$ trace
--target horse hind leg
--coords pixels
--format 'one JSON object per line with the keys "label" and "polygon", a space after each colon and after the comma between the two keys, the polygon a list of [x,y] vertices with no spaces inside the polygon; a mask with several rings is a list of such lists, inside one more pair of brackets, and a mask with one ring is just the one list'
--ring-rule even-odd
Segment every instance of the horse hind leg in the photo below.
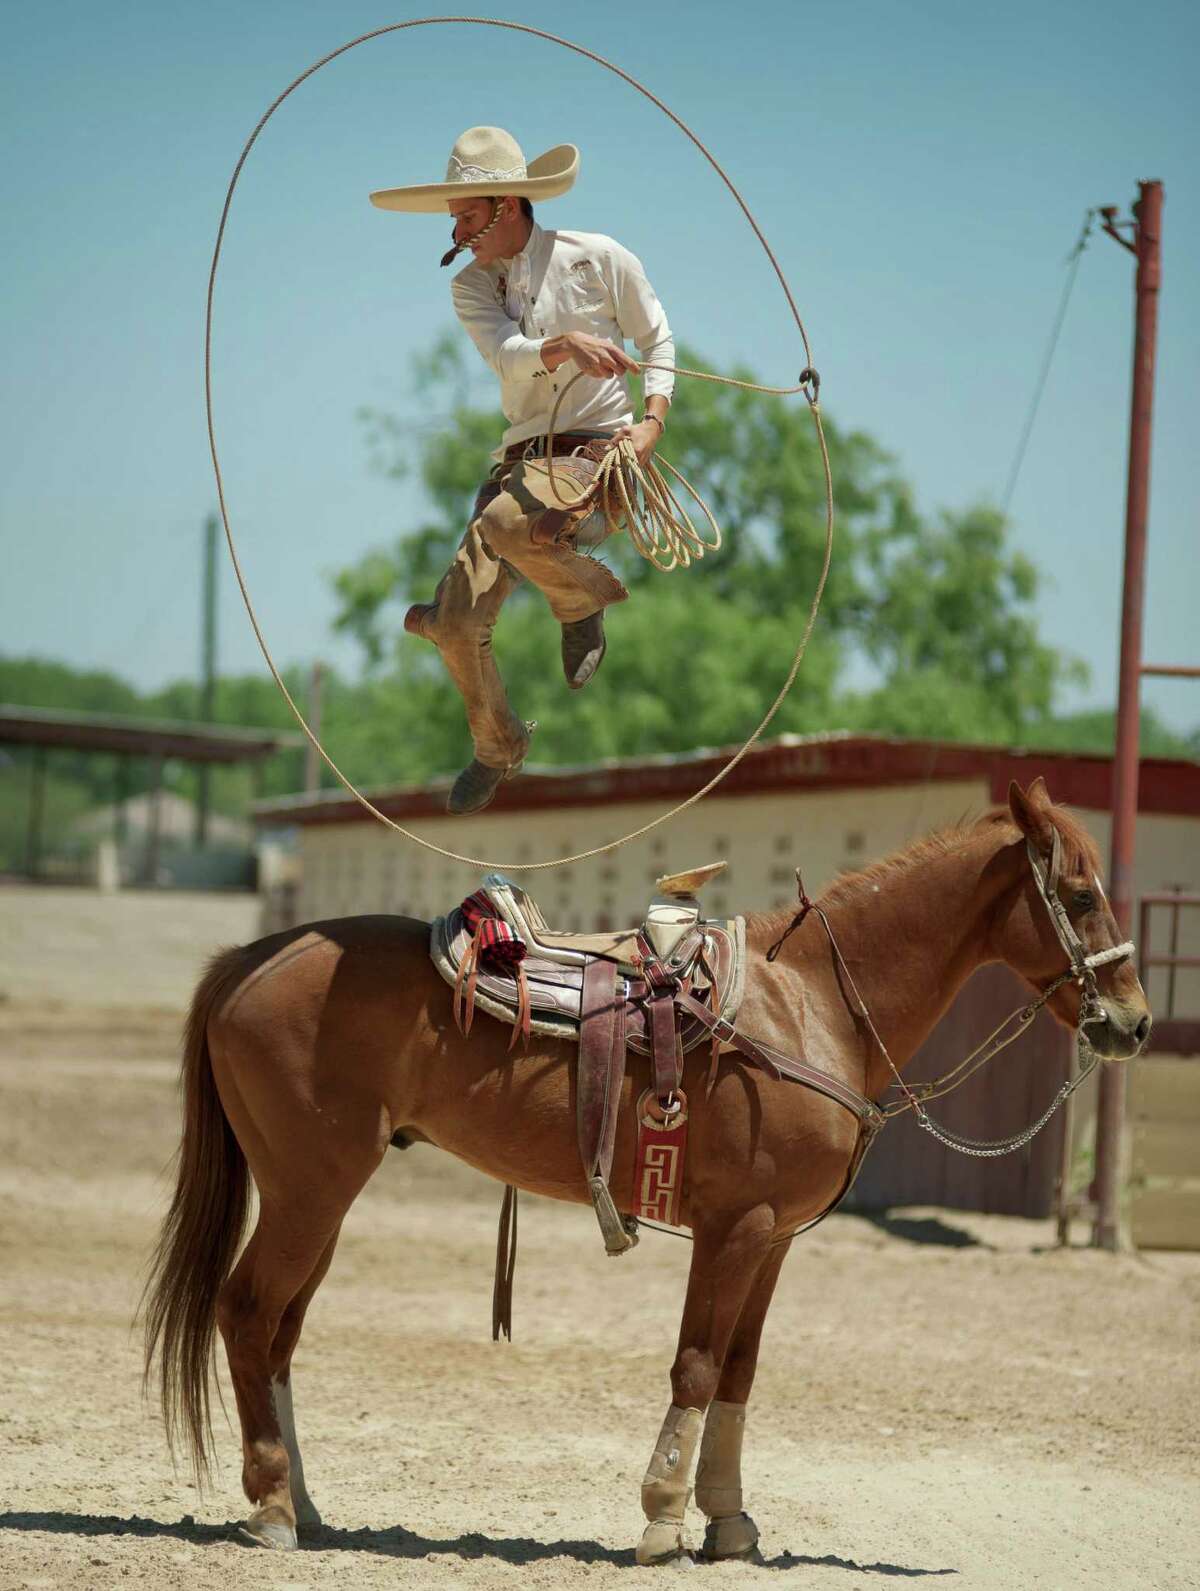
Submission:
{"label": "horse hind leg", "polygon": [[291,1363],[301,1332],[307,1308],[330,1266],[340,1232],[340,1227],[327,1244],[311,1276],[286,1309],[276,1333],[269,1357],[273,1406],[288,1457],[289,1489],[299,1535],[311,1535],[319,1531],[322,1525],[321,1516],[308,1491],[296,1432]]}
{"label": "horse hind leg", "polygon": [[726,1352],[745,1301],[767,1253],[774,1224],[773,1213],[764,1205],[736,1216],[696,1222],[693,1255],[677,1351],[671,1374],[672,1401],[642,1484],[641,1501],[648,1522],[635,1554],[640,1565],[661,1565],[692,1560],[685,1528],[686,1507],[691,1493],[690,1479],[706,1411],[716,1391]]}
{"label": "horse hind leg", "polygon": [[[287,1216],[264,1205],[254,1233],[218,1298],[218,1321],[225,1345],[242,1430],[243,1448],[243,1490],[254,1508],[240,1532],[257,1544],[286,1550],[297,1546],[297,1510],[293,1501],[290,1447],[296,1446],[289,1390],[280,1401],[276,1386],[287,1386],[290,1355],[273,1363],[273,1350],[290,1307],[303,1297],[298,1320],[292,1315],[291,1346],[295,1344],[304,1309],[331,1258],[339,1226],[309,1227],[290,1210]],[[299,1486],[304,1497],[302,1472]]]}
{"label": "horse hind leg", "polygon": [[696,1476],[695,1500],[708,1520],[701,1556],[708,1561],[757,1557],[758,1528],[751,1516],[744,1510],[741,1465],[746,1408],[756,1368],[763,1325],[789,1244],[783,1243],[770,1250],[752,1284],[729,1343],[715,1397],[708,1407]]}

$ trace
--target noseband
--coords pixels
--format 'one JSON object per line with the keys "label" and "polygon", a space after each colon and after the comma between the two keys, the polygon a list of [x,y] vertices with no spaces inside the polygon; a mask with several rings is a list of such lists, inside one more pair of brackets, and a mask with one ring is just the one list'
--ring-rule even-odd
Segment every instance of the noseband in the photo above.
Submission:
{"label": "noseband", "polygon": [[1051,855],[1047,866],[1030,840],[1025,843],[1036,884],[1059,939],[1070,960],[1070,966],[1043,991],[1043,1000],[1048,999],[1066,982],[1073,980],[1080,984],[1081,1002],[1078,1029],[1108,1021],[1108,1016],[1100,999],[1095,971],[1099,967],[1131,957],[1136,949],[1133,941],[1126,941],[1108,949],[1089,953],[1075,931],[1057,891],[1061,873],[1061,838],[1057,829],[1053,829]]}

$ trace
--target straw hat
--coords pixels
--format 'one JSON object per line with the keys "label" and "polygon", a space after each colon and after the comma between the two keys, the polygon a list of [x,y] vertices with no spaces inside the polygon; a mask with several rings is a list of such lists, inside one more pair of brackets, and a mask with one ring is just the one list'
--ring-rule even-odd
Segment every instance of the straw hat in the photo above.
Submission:
{"label": "straw hat", "polygon": [[406,212],[445,212],[447,201],[474,197],[523,196],[533,201],[549,199],[565,193],[574,183],[579,167],[579,151],[573,144],[558,145],[527,163],[518,143],[501,128],[482,126],[469,129],[458,138],[450,154],[445,182],[380,190],[370,193],[371,203],[382,209]]}

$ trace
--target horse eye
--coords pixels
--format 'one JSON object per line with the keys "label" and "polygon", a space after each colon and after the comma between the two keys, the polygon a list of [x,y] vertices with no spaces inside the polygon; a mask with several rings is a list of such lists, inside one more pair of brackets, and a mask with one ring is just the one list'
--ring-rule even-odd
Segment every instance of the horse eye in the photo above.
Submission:
{"label": "horse eye", "polygon": [[1097,903],[1094,893],[1089,890],[1076,891],[1073,897],[1073,903],[1079,911],[1089,911],[1094,909]]}

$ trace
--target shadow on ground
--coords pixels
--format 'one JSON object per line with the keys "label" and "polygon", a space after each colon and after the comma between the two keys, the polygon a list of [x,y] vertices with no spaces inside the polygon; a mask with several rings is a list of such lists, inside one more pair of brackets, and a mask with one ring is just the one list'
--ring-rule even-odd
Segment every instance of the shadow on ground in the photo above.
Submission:
{"label": "shadow on ground", "polygon": [[887,1234],[910,1242],[959,1248],[978,1246],[987,1247],[982,1241],[963,1228],[937,1217],[911,1217],[894,1214],[886,1209],[876,1210],[855,1210],[847,1212],[864,1220]]}
{"label": "shadow on ground", "polygon": [[[613,1550],[594,1542],[573,1540],[539,1541],[529,1537],[505,1538],[470,1532],[455,1538],[431,1538],[398,1527],[350,1530],[323,1527],[302,1540],[301,1550],[362,1552],[404,1559],[425,1559],[442,1555],[473,1559],[493,1558],[516,1566],[560,1557],[587,1564],[605,1563],[630,1569],[635,1566],[634,1549]],[[234,1521],[221,1525],[198,1524],[190,1514],[173,1523],[136,1516],[102,1516],[72,1513],[0,1513],[0,1531],[103,1537],[169,1538],[203,1546],[228,1541],[256,1550],[237,1535]],[[773,1558],[757,1560],[760,1567],[777,1570],[832,1566],[855,1572],[910,1578],[955,1575],[956,1568],[924,1569],[885,1563],[866,1564],[832,1555],[817,1556],[784,1552]]]}

